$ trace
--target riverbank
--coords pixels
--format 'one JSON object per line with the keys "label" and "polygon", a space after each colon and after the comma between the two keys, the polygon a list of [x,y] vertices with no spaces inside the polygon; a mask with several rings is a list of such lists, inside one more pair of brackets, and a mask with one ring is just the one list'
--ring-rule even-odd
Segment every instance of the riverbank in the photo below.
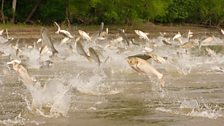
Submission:
{"label": "riverbank", "polygon": [[[134,34],[134,30],[137,29],[147,32],[152,36],[160,35],[159,34],[159,32],[166,32],[170,34],[174,34],[178,32],[185,33],[186,33],[190,30],[195,33],[198,34],[216,34],[216,35],[220,34],[220,30],[214,27],[210,27],[192,24],[161,24],[147,23],[143,23],[145,24],[125,25],[106,25],[104,26],[109,28],[109,33],[114,33],[118,32],[118,29],[125,29],[126,34]],[[5,24],[0,24],[0,28],[3,29],[8,29],[9,36],[11,37],[20,39],[21,38],[39,38],[40,36],[40,31],[42,27],[46,27],[49,31],[49,34],[54,38],[58,38],[63,37],[53,33],[57,30],[56,26],[52,25],[48,25],[44,26],[40,25],[36,25],[16,24],[9,24],[3,25]],[[62,26],[63,29],[66,29],[76,35],[78,34],[77,30],[83,30],[89,33],[90,33],[90,35],[99,30],[99,25],[72,25],[70,29],[66,26]],[[4,34],[6,34],[5,31]]]}

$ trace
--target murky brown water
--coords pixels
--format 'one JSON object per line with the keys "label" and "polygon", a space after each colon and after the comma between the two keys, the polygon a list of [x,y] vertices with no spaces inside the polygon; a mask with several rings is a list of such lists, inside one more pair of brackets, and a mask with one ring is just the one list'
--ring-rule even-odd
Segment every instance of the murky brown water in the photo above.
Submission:
{"label": "murky brown water", "polygon": [[[65,116],[53,117],[49,118],[39,114],[30,111],[27,104],[32,98],[29,91],[18,78],[17,74],[13,71],[8,70],[6,64],[9,60],[8,56],[0,56],[0,63],[0,125],[30,125],[53,126],[58,126],[65,125],[69,126],[76,125],[95,126],[104,125],[113,126],[117,125],[126,126],[134,125],[139,126],[190,126],[194,125],[203,126],[209,126],[211,125],[222,126],[224,122],[223,118],[224,112],[224,79],[223,81],[224,73],[216,70],[216,67],[224,67],[223,47],[219,46],[219,50],[216,57],[210,57],[201,52],[194,51],[195,49],[190,50],[191,54],[173,58],[172,62],[168,64],[159,64],[152,62],[150,63],[163,73],[166,84],[165,88],[161,90],[158,85],[158,80],[153,76],[149,78],[147,76],[138,74],[131,69],[127,63],[125,57],[141,52],[141,47],[133,47],[126,52],[119,54],[108,51],[112,60],[98,69],[95,63],[90,63],[83,57],[75,54],[62,60],[58,60],[50,67],[36,69],[28,67],[28,71],[41,85],[52,83],[59,86],[62,83],[66,85],[70,85],[68,94],[62,94],[64,99],[69,96],[69,103],[61,103],[68,108],[68,112]],[[178,27],[170,29],[153,26],[156,30],[153,32],[146,27],[144,30],[155,36],[159,35],[158,31],[165,31],[172,35],[181,29],[183,33],[187,32],[188,28],[195,32],[195,38],[201,38],[208,34],[214,34],[219,38],[215,40],[223,43],[223,37],[216,32],[208,29],[187,27],[181,28]],[[165,46],[156,47],[159,54],[172,57],[172,53],[176,48],[169,49]],[[126,31],[131,34],[128,36],[134,36],[132,27]],[[112,36],[116,36],[116,28],[114,28]],[[157,42],[161,39],[152,37]]]}

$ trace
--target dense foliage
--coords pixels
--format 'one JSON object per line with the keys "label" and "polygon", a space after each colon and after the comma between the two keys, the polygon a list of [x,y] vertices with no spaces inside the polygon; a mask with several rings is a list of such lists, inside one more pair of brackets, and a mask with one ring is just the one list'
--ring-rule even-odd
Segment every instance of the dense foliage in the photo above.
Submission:
{"label": "dense foliage", "polygon": [[[108,24],[128,24],[151,21],[157,23],[193,23],[213,25],[224,25],[224,0],[17,0],[17,5],[15,15],[15,21],[21,23],[28,22],[48,24],[54,21],[62,22],[69,18],[71,23],[98,24],[102,21]],[[6,22],[9,22],[12,17],[12,9],[11,5],[13,0],[4,0],[4,9],[3,7]],[[34,11],[30,18],[27,18],[31,11]],[[33,8],[36,6],[36,9]]]}

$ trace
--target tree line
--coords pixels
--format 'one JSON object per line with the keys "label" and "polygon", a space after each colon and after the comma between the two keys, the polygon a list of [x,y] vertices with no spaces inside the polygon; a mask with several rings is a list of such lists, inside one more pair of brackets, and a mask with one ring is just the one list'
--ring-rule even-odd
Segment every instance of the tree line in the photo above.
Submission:
{"label": "tree line", "polygon": [[143,22],[166,23],[190,23],[210,25],[224,25],[224,0],[17,0],[1,0],[1,9],[0,18],[2,23],[29,23],[50,24],[54,21],[61,22],[68,20],[72,23],[89,24],[98,24],[103,21],[108,24],[130,24]]}

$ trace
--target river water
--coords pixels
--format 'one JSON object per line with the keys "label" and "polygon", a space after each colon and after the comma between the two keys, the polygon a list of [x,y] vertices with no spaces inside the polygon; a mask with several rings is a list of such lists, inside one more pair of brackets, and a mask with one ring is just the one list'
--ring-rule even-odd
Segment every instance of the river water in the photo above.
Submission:
{"label": "river water", "polygon": [[[197,47],[185,50],[178,47],[170,47],[162,43],[162,39],[158,31],[144,29],[142,30],[154,35],[149,35],[151,40],[156,43],[153,47],[154,51],[161,56],[168,57],[168,63],[163,64],[159,64],[153,61],[148,61],[164,75],[165,87],[160,89],[158,80],[153,75],[149,77],[145,75],[135,72],[127,63],[127,57],[131,55],[140,54],[145,46],[151,47],[143,40],[138,38],[136,34],[132,34],[134,27],[127,30],[130,37],[134,36],[136,42],[142,42],[144,45],[133,45],[126,47],[119,51],[107,48],[98,52],[102,54],[102,61],[109,57],[109,60],[99,67],[96,63],[88,61],[85,57],[81,56],[75,52],[71,53],[63,50],[68,50],[67,46],[59,45],[58,40],[54,39],[56,47],[59,51],[59,56],[53,60],[53,65],[49,67],[40,67],[32,64],[39,55],[31,51],[35,49],[28,50],[24,47],[22,50],[30,55],[30,61],[25,66],[28,70],[29,74],[36,80],[36,85],[40,86],[34,90],[27,89],[19,78],[15,71],[9,70],[6,63],[10,61],[9,56],[0,56],[0,125],[29,125],[52,126],[60,126],[64,125],[69,126],[75,125],[96,126],[102,125],[113,126],[119,125],[124,126],[144,126],[148,125],[157,126],[190,126],[194,125],[201,126],[209,126],[211,125],[222,126],[224,122],[224,68],[223,36],[213,29],[193,28],[194,35],[193,39],[202,39],[211,36],[215,36],[210,44],[202,47],[200,51]],[[52,104],[51,113],[46,113],[41,110],[33,112],[31,104],[32,100],[36,100],[37,104]],[[189,28],[186,30],[174,27],[170,32],[167,28],[161,29],[169,34],[167,38],[172,38],[178,31],[186,35]],[[111,33],[112,37],[102,41],[97,42],[97,45],[103,45],[108,42],[117,37],[116,30]],[[216,52],[216,55],[210,56],[204,51],[207,46]],[[37,38],[30,38],[22,41],[31,43]],[[94,46],[85,41],[84,47]],[[186,36],[181,38],[186,41]],[[182,53],[176,56],[176,52]]]}

